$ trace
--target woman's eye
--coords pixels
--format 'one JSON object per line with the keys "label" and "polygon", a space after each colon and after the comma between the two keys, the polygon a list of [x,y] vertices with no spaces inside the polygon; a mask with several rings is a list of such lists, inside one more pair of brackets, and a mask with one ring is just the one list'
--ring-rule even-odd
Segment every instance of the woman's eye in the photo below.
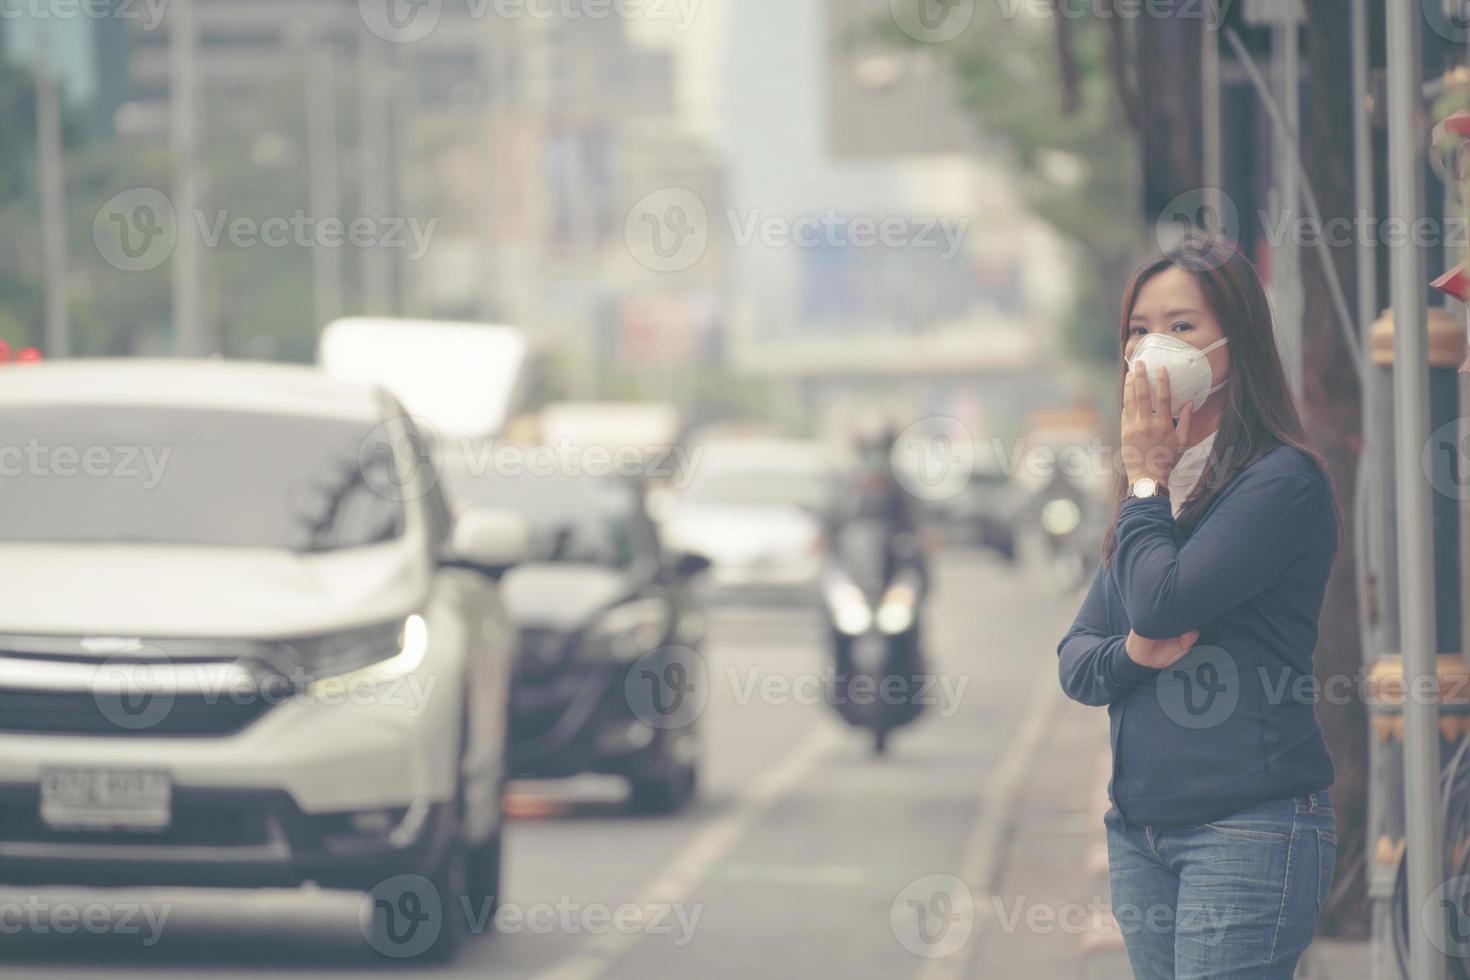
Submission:
{"label": "woman's eye", "polygon": [[1147,331],[1147,328],[1142,326],[1134,325],[1129,328],[1129,336],[1136,337],[1144,335]]}
{"label": "woman's eye", "polygon": [[1172,325],[1171,329],[1176,332],[1184,332],[1192,329],[1192,325],[1187,322],[1180,321]]}

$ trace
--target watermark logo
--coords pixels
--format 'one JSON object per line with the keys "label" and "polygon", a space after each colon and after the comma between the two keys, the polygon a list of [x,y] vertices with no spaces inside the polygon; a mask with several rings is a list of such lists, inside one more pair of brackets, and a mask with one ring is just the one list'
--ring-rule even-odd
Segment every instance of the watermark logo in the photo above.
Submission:
{"label": "watermark logo", "polygon": [[[175,704],[173,665],[162,652],[148,647],[149,654],[157,660],[139,660],[139,653],[146,648],[137,641],[117,638],[120,651],[99,665],[92,682],[93,697],[100,714],[118,730],[137,732],[151,729],[166,721]],[[121,644],[136,644],[136,649],[123,650]],[[96,643],[105,638],[97,638],[88,642]]]}
{"label": "watermark logo", "polygon": [[687,647],[671,646],[661,648],[645,655],[632,664],[625,678],[625,697],[635,717],[656,730],[675,730],[687,727],[701,716],[708,702],[709,690],[707,666],[699,653]]}
{"label": "watermark logo", "polygon": [[19,20],[41,21],[46,20],[64,21],[85,20],[97,21],[114,20],[135,22],[141,30],[150,33],[162,23],[170,0],[0,0],[0,21]]}
{"label": "watermark logo", "polygon": [[1437,492],[1446,497],[1462,501],[1470,499],[1470,419],[1455,419],[1437,428],[1431,435],[1422,452],[1421,463],[1426,477]]}
{"label": "watermark logo", "polygon": [[1166,716],[1185,729],[1200,730],[1217,727],[1231,716],[1238,705],[1241,689],[1239,671],[1234,657],[1220,647],[1195,646],[1181,659],[1161,672],[1156,681],[1156,694]]}
{"label": "watermark logo", "polygon": [[1463,959],[1470,955],[1470,876],[1460,875],[1449,879],[1435,889],[1421,908],[1421,921],[1429,935],[1436,935],[1431,926],[1437,916],[1444,922],[1444,943],[1436,945],[1440,952],[1457,959]]}
{"label": "watermark logo", "polygon": [[390,958],[405,959],[417,957],[428,951],[438,939],[445,924],[443,900],[437,888],[428,878],[415,874],[403,874],[382,881],[364,896],[359,906],[359,927],[368,944],[377,952]]}
{"label": "watermark logo", "polygon": [[425,419],[401,417],[378,424],[364,439],[359,448],[358,461],[363,479],[372,491],[387,500],[404,501],[422,498],[437,485],[441,475],[434,453],[438,433]]}
{"label": "watermark logo", "polygon": [[631,255],[642,265],[655,272],[670,273],[685,271],[697,264],[706,252],[710,237],[710,222],[707,208],[698,194],[686,188],[665,188],[645,196],[633,206],[626,218],[624,231],[626,243]]}
{"label": "watermark logo", "polygon": [[973,21],[976,11],[975,0],[890,0],[890,9],[895,22],[902,31],[911,38],[921,43],[940,44],[954,40],[964,33]]}
{"label": "watermark logo", "polygon": [[938,959],[951,956],[965,948],[973,934],[976,922],[975,901],[970,889],[957,877],[946,874],[933,874],[915,880],[905,887],[894,900],[890,909],[890,922],[895,938],[910,953],[926,959]]}
{"label": "watermark logo", "polygon": [[176,245],[178,230],[176,213],[172,203],[166,195],[154,188],[134,188],[122,192],[109,199],[95,215],[93,225],[93,241],[101,257],[115,268],[125,272],[144,272],[156,269],[170,258]]}
{"label": "watermark logo", "polygon": [[954,418],[935,416],[919,420],[905,429],[895,440],[890,452],[890,467],[899,484],[914,497],[928,501],[941,501],[950,499],[962,492],[973,475],[975,467],[975,450],[973,437],[963,423]]}
{"label": "watermark logo", "polygon": [[1155,224],[1155,238],[1160,250],[1166,252],[1187,240],[1203,244],[1226,255],[1239,243],[1241,236],[1241,222],[1238,209],[1233,199],[1222,190],[1211,188],[1195,188],[1182,193],[1169,202],[1160,213]]}
{"label": "watermark logo", "polygon": [[158,946],[174,905],[130,902],[93,902],[82,904],[47,901],[37,895],[29,895],[24,902],[0,900],[0,936],[26,935],[31,936],[87,934],[138,937],[141,947],[150,949]]}
{"label": "watermark logo", "polygon": [[1454,10],[1442,0],[1420,0],[1423,17],[1430,29],[1447,41],[1457,44],[1464,44],[1470,41],[1470,19],[1462,3],[1454,6]]}
{"label": "watermark logo", "polygon": [[359,0],[359,13],[364,24],[375,36],[389,43],[413,43],[424,39],[438,26],[443,10],[443,0]]}

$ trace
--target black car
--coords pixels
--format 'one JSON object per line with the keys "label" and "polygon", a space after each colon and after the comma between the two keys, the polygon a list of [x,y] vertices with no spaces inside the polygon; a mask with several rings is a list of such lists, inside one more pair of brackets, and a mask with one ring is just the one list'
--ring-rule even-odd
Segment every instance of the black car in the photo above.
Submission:
{"label": "black car", "polygon": [[710,564],[701,556],[666,553],[646,512],[642,483],[620,478],[492,474],[461,480],[460,495],[469,506],[518,511],[532,523],[531,558],[502,579],[502,594],[519,629],[520,644],[512,683],[509,764],[514,776],[533,778],[564,777],[586,772],[621,775],[630,781],[632,807],[641,812],[676,812],[695,792],[699,759],[698,716],[707,698],[706,675],[700,656],[704,620],[689,584]]}

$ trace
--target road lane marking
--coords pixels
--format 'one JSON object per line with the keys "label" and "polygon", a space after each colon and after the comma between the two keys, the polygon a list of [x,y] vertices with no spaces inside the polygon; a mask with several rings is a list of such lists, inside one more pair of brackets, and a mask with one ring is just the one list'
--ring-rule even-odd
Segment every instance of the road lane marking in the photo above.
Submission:
{"label": "road lane marking", "polygon": [[[816,767],[842,743],[845,729],[825,721],[790,755],[751,784],[735,806],[694,834],[662,872],[629,903],[640,907],[677,905],[687,900],[716,864],[729,855],[775,804],[799,785]],[[534,980],[596,980],[641,941],[643,932],[628,934],[614,931],[595,938],[588,950],[535,976]]]}
{"label": "road lane marking", "polygon": [[958,876],[974,897],[975,919],[972,934],[963,949],[950,956],[926,960],[918,975],[918,980],[952,980],[969,975],[969,968],[980,945],[984,928],[995,919],[995,904],[991,900],[1001,866],[1001,852],[1015,823],[1017,798],[1043,741],[1053,724],[1062,701],[1062,692],[1053,666],[1047,665],[1040,673],[1028,698],[1020,728],[1006,750],[1005,756],[988,776],[982,797],[984,807],[967,843]]}

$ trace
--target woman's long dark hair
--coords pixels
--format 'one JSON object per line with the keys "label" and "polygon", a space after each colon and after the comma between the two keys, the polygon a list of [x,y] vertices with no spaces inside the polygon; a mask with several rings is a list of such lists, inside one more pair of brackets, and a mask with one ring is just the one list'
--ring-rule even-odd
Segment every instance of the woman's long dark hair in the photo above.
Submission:
{"label": "woman's long dark hair", "polygon": [[[1223,243],[1187,240],[1143,264],[1130,279],[1123,294],[1120,349],[1126,349],[1129,338],[1129,322],[1141,290],[1155,276],[1169,268],[1183,269],[1195,277],[1227,339],[1230,371],[1225,389],[1213,397],[1224,397],[1225,407],[1210,457],[1198,483],[1179,513],[1178,524],[1186,535],[1192,532],[1215,498],[1246,468],[1280,445],[1289,445],[1313,460],[1326,476],[1325,462],[1309,440],[1288,384],[1274,336],[1273,320],[1266,294],[1255,268],[1237,249]],[[1115,553],[1117,517],[1128,491],[1127,475],[1119,465],[1117,500],[1104,548],[1104,559],[1110,563]],[[1128,369],[1123,365],[1119,391],[1126,382]]]}

